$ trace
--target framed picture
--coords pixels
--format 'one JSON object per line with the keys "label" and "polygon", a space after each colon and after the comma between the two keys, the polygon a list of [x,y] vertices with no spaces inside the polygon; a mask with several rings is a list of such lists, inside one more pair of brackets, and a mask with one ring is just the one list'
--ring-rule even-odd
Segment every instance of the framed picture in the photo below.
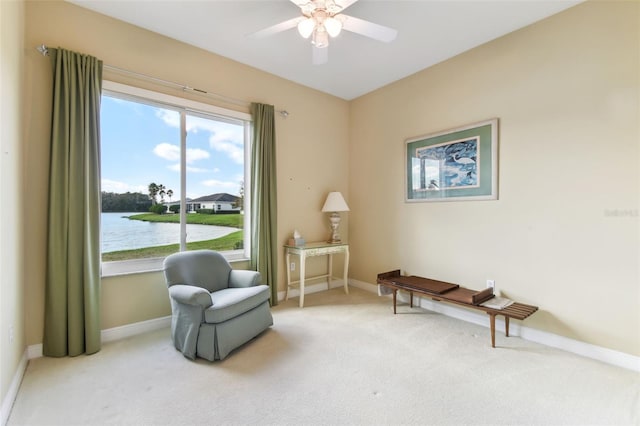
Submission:
{"label": "framed picture", "polygon": [[406,140],[406,169],[405,202],[424,202],[470,200],[496,200],[498,196],[498,118],[485,121]]}

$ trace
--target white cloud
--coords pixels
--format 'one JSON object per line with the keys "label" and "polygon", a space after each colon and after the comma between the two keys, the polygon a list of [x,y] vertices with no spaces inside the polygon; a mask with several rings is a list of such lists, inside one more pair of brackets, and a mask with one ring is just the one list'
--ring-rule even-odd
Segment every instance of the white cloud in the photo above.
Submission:
{"label": "white cloud", "polygon": [[196,132],[200,130],[206,131],[210,133],[209,140],[209,144],[211,148],[224,153],[233,161],[239,164],[243,164],[244,160],[244,153],[243,146],[244,142],[243,127],[213,120],[189,116],[187,122],[187,132]]}
{"label": "white cloud", "polygon": [[128,183],[107,179],[101,179],[101,191],[108,192],[118,193],[135,192],[140,192],[146,194],[148,189],[145,185],[132,185]]}
{"label": "white cloud", "polygon": [[[209,143],[211,148],[217,151],[225,153],[230,159],[238,164],[243,164],[244,160],[244,130],[242,126],[204,118],[187,115],[186,128],[187,132],[192,132],[205,131],[210,133]],[[166,124],[171,127],[179,128],[180,124],[180,117],[178,112],[169,110],[158,109],[156,115]],[[186,157],[189,159],[189,152]]]}
{"label": "white cloud", "polygon": [[244,150],[242,144],[242,138],[238,139],[234,136],[233,132],[221,132],[211,135],[209,141],[211,148],[212,148],[220,152],[226,153],[230,159],[238,164],[244,164]]}
{"label": "white cloud", "polygon": [[202,159],[206,159],[210,158],[210,154],[206,151],[201,149],[195,148],[187,148],[186,153],[186,160],[187,164],[190,164],[194,162]]}
{"label": "white cloud", "polygon": [[159,157],[171,161],[178,161],[180,158],[180,149],[178,146],[167,143],[160,143],[154,147],[153,152]]}
{"label": "white cloud", "polygon": [[180,112],[166,109],[162,109],[158,108],[156,111],[156,116],[161,119],[164,123],[170,127],[176,128],[180,128]]}
{"label": "white cloud", "polygon": [[[160,143],[154,147],[153,152],[159,157],[171,161],[180,161],[180,148],[179,146],[166,143]],[[186,161],[188,165],[196,161],[210,158],[210,153],[204,150],[196,148],[188,148],[186,152]]]}

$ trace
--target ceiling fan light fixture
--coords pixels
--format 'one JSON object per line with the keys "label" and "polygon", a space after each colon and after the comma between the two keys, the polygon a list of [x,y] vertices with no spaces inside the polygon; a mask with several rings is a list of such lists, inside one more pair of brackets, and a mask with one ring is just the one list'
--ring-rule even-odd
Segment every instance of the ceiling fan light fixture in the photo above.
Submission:
{"label": "ceiling fan light fixture", "polygon": [[297,27],[298,29],[299,34],[306,39],[310,37],[314,31],[315,27],[316,27],[316,23],[315,19],[311,18],[307,18],[299,23]]}
{"label": "ceiling fan light fixture", "polygon": [[254,38],[263,37],[297,27],[299,34],[306,39],[311,38],[313,57],[313,64],[317,65],[326,63],[328,58],[327,49],[330,43],[330,38],[338,37],[342,30],[361,35],[375,40],[389,43],[397,37],[397,30],[347,15],[343,15],[343,11],[360,0],[289,0],[300,8],[301,16],[287,20],[254,33]]}
{"label": "ceiling fan light fixture", "polygon": [[325,3],[325,7],[327,11],[328,12],[332,15],[334,15],[341,12],[343,8],[338,4],[334,1],[326,1]]}
{"label": "ceiling fan light fixture", "polygon": [[308,2],[304,4],[295,3],[301,8],[302,13],[307,16],[309,16],[313,13],[316,8],[316,4],[312,1],[308,1],[310,2]]}
{"label": "ceiling fan light fixture", "polygon": [[314,45],[318,48],[324,48],[328,47],[329,43],[329,37],[327,32],[323,29],[317,28],[313,33],[312,44]]}
{"label": "ceiling fan light fixture", "polygon": [[324,20],[324,26],[326,30],[327,33],[332,37],[337,37],[340,33],[342,29],[342,22],[337,19],[333,17],[329,17]]}

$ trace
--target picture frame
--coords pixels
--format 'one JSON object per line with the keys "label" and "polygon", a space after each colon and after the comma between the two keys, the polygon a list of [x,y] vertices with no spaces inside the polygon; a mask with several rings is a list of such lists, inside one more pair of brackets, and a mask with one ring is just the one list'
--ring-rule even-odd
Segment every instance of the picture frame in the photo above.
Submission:
{"label": "picture frame", "polygon": [[498,200],[498,118],[488,120],[408,139],[405,143],[405,202],[429,202],[483,200]]}

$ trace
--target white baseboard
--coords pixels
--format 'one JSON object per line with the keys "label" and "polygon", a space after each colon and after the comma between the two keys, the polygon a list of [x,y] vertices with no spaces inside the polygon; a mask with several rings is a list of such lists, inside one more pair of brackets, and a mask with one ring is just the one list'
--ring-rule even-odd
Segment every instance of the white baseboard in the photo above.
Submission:
{"label": "white baseboard", "polygon": [[[327,280],[322,280],[316,279],[314,284],[309,285],[305,284],[305,295],[311,294],[327,290]],[[331,289],[336,288],[343,288],[343,279],[332,278],[331,285]],[[289,291],[289,298],[299,297],[300,293],[299,289],[295,288]],[[278,294],[278,301],[284,301],[286,295],[286,291],[279,291]],[[350,279],[348,283],[351,283]]]}
{"label": "white baseboard", "polygon": [[352,279],[349,279],[349,285],[364,290],[378,294],[377,293],[377,285],[373,285],[369,283],[364,282]]}
{"label": "white baseboard", "polygon": [[31,345],[27,347],[26,354],[27,352],[27,357],[29,360],[42,357],[43,355],[43,344],[41,343],[39,344]]}
{"label": "white baseboard", "polygon": [[[167,316],[149,320],[103,330],[101,332],[101,341],[104,343],[122,339],[163,328],[171,326],[171,316]],[[38,358],[43,356],[43,349],[42,344],[35,344],[27,347],[27,358],[30,359]]]}
{"label": "white baseboard", "polygon": [[[591,344],[521,325],[512,321],[509,328],[510,336],[517,336],[523,339],[559,349],[606,363],[634,371],[640,372],[640,357]],[[489,328],[489,322],[486,315],[474,312],[445,303],[438,302],[414,295],[414,305],[438,313]],[[349,285],[377,294],[377,285],[359,281],[349,278]],[[504,333],[505,329],[504,320],[496,317],[496,330]],[[409,296],[403,292],[398,292],[398,299],[409,304]]]}
{"label": "white baseboard", "polygon": [[103,330],[101,332],[101,341],[104,343],[131,337],[136,335],[160,329],[170,327],[171,323],[171,316],[167,316],[149,320],[112,328]]}
{"label": "white baseboard", "polygon": [[6,425],[14,402],[17,396],[18,391],[28,363],[27,352],[25,351],[19,363],[6,395],[3,400],[0,410],[0,425],[2,426]]}

